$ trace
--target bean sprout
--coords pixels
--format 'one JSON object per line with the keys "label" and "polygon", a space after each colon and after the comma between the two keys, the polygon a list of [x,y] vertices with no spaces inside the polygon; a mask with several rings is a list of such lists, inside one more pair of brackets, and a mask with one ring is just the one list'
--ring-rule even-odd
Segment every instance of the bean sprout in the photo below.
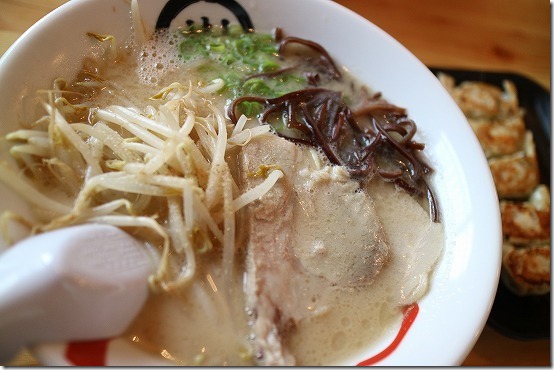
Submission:
{"label": "bean sprout", "polygon": [[[47,92],[48,100],[43,102],[48,125],[37,124],[34,129],[21,129],[8,134],[5,138],[12,143],[10,154],[19,161],[22,171],[18,172],[6,163],[0,163],[0,180],[12,188],[33,206],[49,211],[55,217],[50,220],[38,221],[32,225],[32,234],[81,223],[103,223],[136,230],[148,243],[161,245],[157,269],[149,280],[153,290],[172,290],[190,283],[196,272],[196,254],[206,250],[215,242],[221,247],[224,274],[229,277],[232,272],[235,255],[235,214],[239,209],[263,196],[283,174],[279,169],[271,172],[262,184],[240,195],[226,158],[234,147],[246,145],[255,138],[269,133],[269,126],[246,127],[246,117],[240,117],[237,124],[233,126],[220,110],[210,102],[209,96],[223,87],[223,80],[217,80],[201,88],[192,88],[192,84],[173,83],[162,89],[150,99],[155,102],[142,109],[136,106],[111,105],[86,108],[86,104],[73,104],[62,98],[67,88],[63,81],[57,80],[54,90]],[[44,185],[45,176],[49,177],[49,186],[60,187],[69,181],[69,200],[51,200]],[[98,77],[91,89],[108,83]],[[180,256],[181,266],[171,260],[173,254]],[[30,167],[42,167],[42,171],[30,171]],[[88,122],[73,118],[87,116]],[[9,219],[23,220],[10,213]],[[88,109],[90,114],[80,114],[82,109]],[[36,122],[45,122],[43,116]]]}

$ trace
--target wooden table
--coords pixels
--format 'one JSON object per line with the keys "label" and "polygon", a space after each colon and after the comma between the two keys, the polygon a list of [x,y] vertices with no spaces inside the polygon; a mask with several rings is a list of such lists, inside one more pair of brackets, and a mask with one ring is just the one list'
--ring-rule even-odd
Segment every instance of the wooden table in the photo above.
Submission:
{"label": "wooden table", "polygon": [[[365,17],[390,34],[410,50],[428,66],[463,68],[486,71],[497,71],[518,73],[534,80],[550,91],[551,42],[550,37],[550,2],[543,0],[337,0],[342,4]],[[462,365],[472,366],[486,365],[491,366],[551,366],[551,349],[550,340],[519,341],[503,336],[486,326],[475,346]],[[48,12],[67,1],[65,0],[0,0],[0,55],[30,26]],[[13,365],[39,365],[25,350],[14,360]]]}

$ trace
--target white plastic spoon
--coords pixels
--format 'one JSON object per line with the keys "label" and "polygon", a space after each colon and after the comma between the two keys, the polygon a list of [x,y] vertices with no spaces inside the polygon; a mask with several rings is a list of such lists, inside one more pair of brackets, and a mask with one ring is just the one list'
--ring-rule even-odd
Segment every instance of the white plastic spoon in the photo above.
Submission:
{"label": "white plastic spoon", "polygon": [[139,242],[123,231],[113,226],[94,224],[85,224],[42,234],[26,239],[0,254],[0,363],[6,363],[21,347],[40,343],[109,338],[120,335],[129,325],[141,309],[148,295],[148,276],[152,273],[154,264],[150,255]]}

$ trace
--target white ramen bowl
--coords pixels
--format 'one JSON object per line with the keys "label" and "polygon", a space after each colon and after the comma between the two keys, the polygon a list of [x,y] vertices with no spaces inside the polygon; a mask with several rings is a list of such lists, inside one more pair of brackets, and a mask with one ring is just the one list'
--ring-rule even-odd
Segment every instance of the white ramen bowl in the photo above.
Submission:
{"label": "white ramen bowl", "polygon": [[[500,270],[501,230],[497,197],[488,165],[477,140],[460,110],[431,72],[405,48],[383,31],[362,17],[331,1],[319,0],[237,0],[245,8],[257,30],[267,31],[280,26],[289,34],[313,40],[323,45],[339,65],[343,65],[354,75],[395,104],[406,108],[418,126],[419,141],[426,142],[426,153],[436,171],[431,182],[439,201],[445,232],[444,252],[433,275],[428,294],[418,302],[419,311],[415,320],[398,345],[376,365],[460,365],[475,343],[485,324],[494,299]],[[18,39],[0,60],[0,134],[5,134],[17,128],[18,123],[25,120],[25,96],[32,96],[37,89],[48,87],[56,76],[71,79],[79,68],[84,57],[101,51],[99,45],[84,33],[110,34],[122,41],[130,34],[130,0],[72,0],[43,18]],[[76,344],[54,343],[37,345],[32,350],[43,365],[168,365],[161,357],[141,352],[125,339]],[[172,23],[172,27],[207,14],[214,23],[223,18],[234,20],[234,15],[221,5],[208,2],[198,2],[185,9]],[[349,359],[345,365],[356,365],[386,350],[393,343],[400,329],[396,328],[377,344]],[[153,30],[160,12],[167,0],[139,0],[140,13],[147,30]],[[0,212],[9,209],[26,214],[27,205],[0,183]]]}

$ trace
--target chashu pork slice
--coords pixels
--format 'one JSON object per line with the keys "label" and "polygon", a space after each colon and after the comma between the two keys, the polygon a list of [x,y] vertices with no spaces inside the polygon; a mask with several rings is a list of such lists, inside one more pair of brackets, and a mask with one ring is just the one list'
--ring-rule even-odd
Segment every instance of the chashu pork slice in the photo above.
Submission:
{"label": "chashu pork slice", "polygon": [[239,160],[240,179],[245,188],[253,188],[264,180],[258,174],[263,166],[273,166],[277,164],[284,170],[285,176],[277,181],[273,188],[260,199],[248,205],[244,224],[248,234],[247,246],[245,291],[247,310],[251,316],[252,337],[255,355],[260,365],[273,366],[294,365],[294,357],[282,344],[282,336],[295,322],[290,312],[295,310],[291,293],[294,289],[293,281],[288,278],[298,273],[298,269],[291,251],[292,236],[290,225],[293,215],[293,196],[291,179],[288,175],[293,171],[299,151],[280,148],[279,142],[269,137],[255,139],[243,148]]}
{"label": "chashu pork slice", "polygon": [[247,243],[245,292],[247,309],[251,314],[250,323],[255,354],[259,365],[279,366],[295,364],[295,360],[286,343],[287,334],[294,330],[297,322],[317,313],[326,309],[325,289],[338,289],[372,282],[388,259],[389,250],[382,227],[368,195],[359,189],[358,183],[350,179],[345,170],[339,167],[326,167],[317,169],[311,151],[272,134],[255,139],[243,148],[239,157],[239,172],[241,187],[249,190],[263,181],[258,174],[265,173],[264,169],[275,167],[281,169],[284,175],[267,194],[246,207],[244,223],[248,236]]}

